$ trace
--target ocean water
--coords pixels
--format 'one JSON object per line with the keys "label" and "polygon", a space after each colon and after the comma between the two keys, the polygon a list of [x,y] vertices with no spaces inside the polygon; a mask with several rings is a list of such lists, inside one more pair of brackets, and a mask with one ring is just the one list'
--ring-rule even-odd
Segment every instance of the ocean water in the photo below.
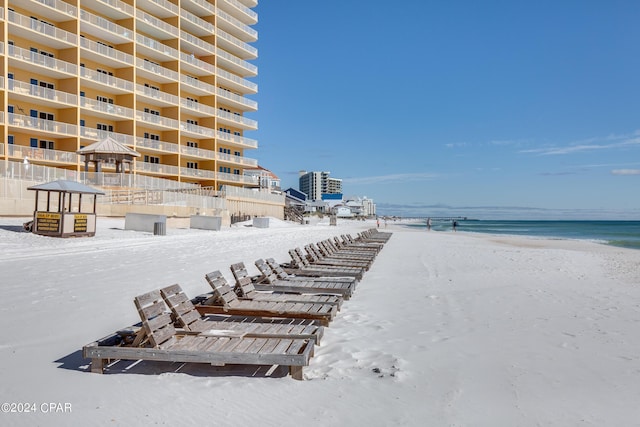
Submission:
{"label": "ocean water", "polygon": [[[521,220],[458,220],[458,232],[471,232],[495,234],[505,234],[564,239],[580,239],[594,241],[611,245],[636,249],[640,249],[640,221],[553,221],[547,220],[543,221]],[[433,220],[432,230],[449,231],[453,230],[451,221],[443,221]],[[426,229],[426,219],[420,223],[409,226]]]}

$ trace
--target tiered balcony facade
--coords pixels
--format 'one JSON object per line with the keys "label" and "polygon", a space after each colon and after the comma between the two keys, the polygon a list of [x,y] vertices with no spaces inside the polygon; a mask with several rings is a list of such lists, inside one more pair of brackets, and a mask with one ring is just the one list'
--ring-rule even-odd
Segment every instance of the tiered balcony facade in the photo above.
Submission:
{"label": "tiered balcony facade", "polygon": [[244,136],[245,132],[257,129],[258,123],[244,114],[257,111],[258,105],[250,96],[257,93],[257,85],[249,79],[257,75],[257,68],[250,61],[257,58],[257,49],[250,44],[257,40],[257,33],[251,26],[257,24],[257,15],[251,8],[258,3],[248,0],[195,0],[182,0],[179,5],[168,0],[136,0],[135,5],[118,0],[79,0],[73,3],[60,0],[6,0],[0,10],[0,18],[8,39],[0,44],[0,55],[7,58],[0,65],[0,88],[5,104],[0,111],[0,124],[6,137],[0,145],[0,159],[27,157],[34,162],[50,163],[69,169],[84,170],[83,158],[75,153],[78,149],[108,136],[140,152],[143,156],[134,162],[133,172],[209,184],[253,185],[243,174],[243,169],[257,167],[258,161],[244,156],[245,150],[258,148],[257,141]]}

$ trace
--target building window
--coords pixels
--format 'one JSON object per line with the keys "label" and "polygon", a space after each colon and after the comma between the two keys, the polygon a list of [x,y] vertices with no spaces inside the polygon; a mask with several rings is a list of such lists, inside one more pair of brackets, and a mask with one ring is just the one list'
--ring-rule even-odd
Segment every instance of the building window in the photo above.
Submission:
{"label": "building window", "polygon": [[196,142],[191,141],[187,141],[186,145],[189,147],[197,148],[198,147],[198,143]]}
{"label": "building window", "polygon": [[144,158],[144,162],[148,163],[159,164],[160,162],[160,158],[158,157],[145,155]]}
{"label": "building window", "polygon": [[187,162],[187,168],[196,169],[198,169],[198,163],[196,162]]}

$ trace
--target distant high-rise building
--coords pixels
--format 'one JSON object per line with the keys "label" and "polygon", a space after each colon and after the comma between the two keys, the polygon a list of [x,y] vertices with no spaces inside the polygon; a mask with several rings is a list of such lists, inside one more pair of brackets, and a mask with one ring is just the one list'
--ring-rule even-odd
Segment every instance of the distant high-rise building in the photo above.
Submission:
{"label": "distant high-rise building", "polygon": [[312,200],[321,200],[323,194],[342,194],[342,180],[335,178],[329,178],[330,172],[314,172],[300,171],[299,178],[299,190],[307,195]]}

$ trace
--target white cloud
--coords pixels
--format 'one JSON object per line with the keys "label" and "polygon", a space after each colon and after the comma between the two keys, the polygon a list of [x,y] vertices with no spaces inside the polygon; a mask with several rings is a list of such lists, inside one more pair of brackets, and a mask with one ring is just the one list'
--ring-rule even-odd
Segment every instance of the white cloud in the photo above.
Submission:
{"label": "white cloud", "polygon": [[[608,150],[619,149],[640,146],[640,137],[638,137],[637,132],[630,136],[610,136],[599,140],[602,141],[597,143],[598,139],[594,138],[578,144],[572,145],[553,147],[547,147],[535,149],[523,150],[520,152],[525,153],[530,153],[542,155],[562,155],[589,151]],[[609,141],[618,141],[611,143],[606,143]]]}
{"label": "white cloud", "polygon": [[615,169],[610,172],[614,175],[640,175],[640,169]]}
{"label": "white cloud", "polygon": [[404,174],[397,174],[363,177],[347,178],[343,179],[343,183],[354,184],[369,184],[392,183],[402,183],[420,181],[426,181],[434,179],[439,176],[437,174],[429,173],[408,173]]}

